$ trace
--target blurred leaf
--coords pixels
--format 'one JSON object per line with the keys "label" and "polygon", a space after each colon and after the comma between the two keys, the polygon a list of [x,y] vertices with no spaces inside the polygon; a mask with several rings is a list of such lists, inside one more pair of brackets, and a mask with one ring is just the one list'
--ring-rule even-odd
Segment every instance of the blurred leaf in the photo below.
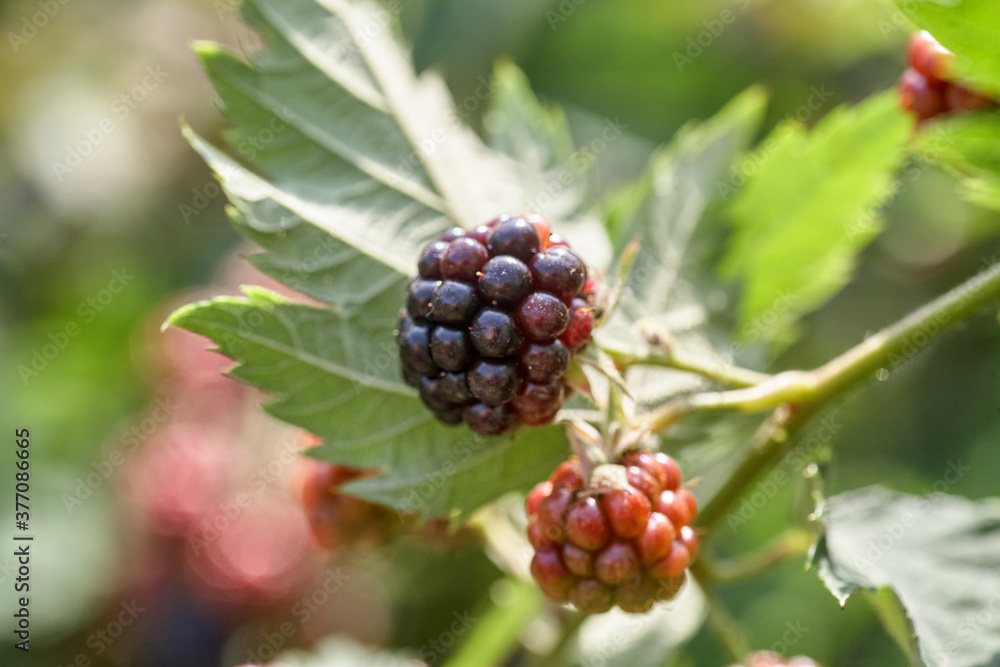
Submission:
{"label": "blurred leaf", "polygon": [[389,329],[372,330],[365,318],[337,311],[284,303],[279,296],[262,289],[246,288],[247,298],[221,297],[183,307],[171,316],[169,322],[213,339],[219,346],[219,351],[240,363],[230,374],[242,381],[274,394],[277,398],[265,408],[276,417],[324,437],[325,443],[309,452],[316,457],[355,466],[381,468],[383,474],[344,487],[351,493],[404,510],[442,516],[456,509],[468,511],[508,491],[526,488],[549,473],[566,455],[567,444],[563,430],[557,427],[519,430],[516,435],[491,439],[479,438],[466,429],[450,428],[437,422],[412,389],[398,377],[397,349]]}
{"label": "blurred leaf", "polygon": [[959,2],[952,0],[896,0],[896,5],[919,27],[929,32],[939,41],[956,54],[958,71],[976,89],[1000,95],[1000,51],[996,48],[1000,40],[1000,6],[993,0],[963,0]]}
{"label": "blurred leaf", "polygon": [[959,195],[971,202],[984,207],[1000,210],[1000,113],[991,112],[956,115],[928,124],[915,135],[913,142],[915,150],[928,160],[942,165],[954,171],[962,180],[958,189]]}
{"label": "blurred leaf", "polygon": [[870,220],[889,195],[894,170],[899,166],[912,123],[899,108],[893,90],[871,98],[855,107],[835,109],[810,132],[795,122],[782,123],[764,142],[753,157],[757,169],[727,209],[735,231],[722,265],[723,274],[743,281],[744,292],[740,310],[740,330],[757,329],[760,321],[774,322],[767,331],[776,344],[794,341],[796,318],[817,308],[849,281],[856,255],[877,233],[881,225]]}
{"label": "blurred leaf", "polygon": [[478,619],[472,630],[444,667],[478,667],[482,665],[501,665],[518,643],[518,639],[526,626],[538,616],[543,599],[536,584],[532,581],[510,579],[505,582],[504,600]]}
{"label": "blurred leaf", "polygon": [[869,487],[830,498],[823,519],[827,532],[818,545],[814,561],[822,580],[842,605],[859,587],[873,591],[883,587],[891,587],[912,621],[923,662],[931,667],[994,667],[1000,660],[1000,623],[996,623],[1000,592],[1000,500],[990,499],[977,502],[941,494],[924,497],[909,496],[877,487]]}

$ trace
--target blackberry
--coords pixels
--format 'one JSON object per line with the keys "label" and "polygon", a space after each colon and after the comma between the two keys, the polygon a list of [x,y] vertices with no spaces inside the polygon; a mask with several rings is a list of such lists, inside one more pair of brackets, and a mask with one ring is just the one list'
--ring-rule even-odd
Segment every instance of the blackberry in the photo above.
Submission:
{"label": "blackberry", "polygon": [[305,458],[301,490],[302,505],[314,540],[323,547],[330,550],[354,547],[375,547],[387,542],[399,532],[400,523],[394,512],[385,507],[340,492],[339,487],[348,482],[377,474],[376,470],[362,469]]}
{"label": "blackberry", "polygon": [[431,375],[437,372],[438,368],[431,357],[430,348],[430,340],[428,328],[424,326],[413,324],[405,332],[400,343],[401,359],[406,368],[420,375]]}
{"label": "blackberry", "polygon": [[942,45],[925,30],[911,35],[907,49],[908,68],[903,72],[899,82],[899,100],[902,107],[916,116],[918,124],[922,123],[947,113],[981,110],[997,106],[995,100],[961,85],[954,80],[953,64],[954,54]]}
{"label": "blackberry", "polygon": [[570,351],[575,352],[584,348],[589,340],[592,332],[594,321],[594,308],[583,299],[578,297],[572,300],[570,306],[567,325],[564,331],[559,338]]}
{"label": "blackberry", "polygon": [[[463,421],[479,435],[498,436],[518,423],[535,426],[553,421],[567,393],[564,378],[572,353],[587,345],[593,323],[594,282],[582,261],[540,215],[526,214],[501,217],[468,231],[452,227],[425,247],[418,260],[418,275],[407,285],[406,306],[401,312],[396,335],[404,381],[415,388],[428,408],[446,425]],[[607,597],[598,585],[577,594],[592,608],[600,607]],[[538,545],[550,544],[554,541],[535,528]]]}
{"label": "blackberry", "polygon": [[571,602],[583,614],[601,613],[616,605],[627,612],[646,612],[657,601],[673,598],[683,585],[686,569],[697,555],[699,538],[690,524],[698,510],[694,498],[681,484],[680,468],[670,456],[631,450],[616,463],[597,467],[590,483],[585,485],[579,463],[574,459],[560,465],[547,480],[535,486],[526,499],[529,539],[536,551],[531,570],[545,595],[556,602]]}

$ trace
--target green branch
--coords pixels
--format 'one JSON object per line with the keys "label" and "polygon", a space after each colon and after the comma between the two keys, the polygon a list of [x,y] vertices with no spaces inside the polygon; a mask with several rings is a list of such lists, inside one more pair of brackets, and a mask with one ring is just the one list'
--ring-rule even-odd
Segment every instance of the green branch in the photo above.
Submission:
{"label": "green branch", "polygon": [[900,358],[912,358],[945,332],[1000,297],[1000,264],[994,264],[969,280],[824,365],[811,371],[791,371],[780,374],[755,387],[724,392],[697,394],[674,399],[647,418],[646,427],[651,432],[662,432],[687,414],[702,410],[736,409],[748,412],[774,410],[770,418],[758,431],[751,446],[751,455],[744,459],[720,490],[699,514],[699,524],[707,526],[718,520],[742,494],[757,475],[773,466],[792,445],[792,438],[808,421],[834,398]]}
{"label": "green branch", "polygon": [[1000,298],[1000,264],[994,264],[968,281],[820,367],[810,371],[788,371],[772,376],[753,386],[728,391],[699,393],[676,398],[648,416],[643,422],[649,431],[657,433],[667,430],[685,416],[694,412],[732,409],[747,412],[762,412],[789,402],[801,408],[805,406],[820,406],[855,384],[871,377],[879,370],[891,365],[896,357],[911,358],[923,350],[931,342],[990,302]]}
{"label": "green branch", "polygon": [[634,365],[641,365],[663,367],[696,374],[724,385],[740,388],[755,386],[769,379],[769,375],[730,364],[721,359],[711,360],[692,355],[679,349],[672,345],[664,346],[663,352],[637,353],[604,344],[600,349],[609,355],[621,369]]}

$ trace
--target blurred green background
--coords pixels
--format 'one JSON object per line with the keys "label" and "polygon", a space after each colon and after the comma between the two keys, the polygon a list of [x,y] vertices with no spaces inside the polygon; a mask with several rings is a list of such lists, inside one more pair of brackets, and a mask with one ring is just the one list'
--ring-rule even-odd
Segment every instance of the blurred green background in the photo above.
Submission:
{"label": "blurred green background", "polygon": [[[123,442],[121,433],[144,422],[165,384],[157,362],[156,326],[178,297],[199,289],[229,289],[241,278],[231,259],[240,247],[211,174],[179,136],[180,116],[211,138],[221,127],[214,96],[188,46],[193,39],[215,39],[238,48],[252,42],[228,0],[66,0],[9,0],[0,6],[4,43],[0,48],[0,192],[0,415],[7,443],[0,449],[3,520],[12,515],[14,428],[32,430],[32,649],[29,660],[12,650],[5,626],[0,663],[62,665],[84,657],[89,664],[236,665],[289,615],[288,600],[222,604],[200,596],[200,584],[152,587],[160,542],[138,523],[127,476],[148,440],[144,437],[89,494],[76,490]],[[459,101],[477,94],[498,56],[511,56],[525,71],[540,97],[565,107],[579,144],[597,135],[605,119],[618,119],[627,127],[627,138],[612,143],[597,167],[601,188],[615,188],[636,177],[650,152],[691,118],[706,118],[746,86],[762,81],[773,95],[767,127],[792,114],[811,124],[836,105],[894,85],[904,66],[903,48],[910,29],[888,0],[718,0],[696,3],[614,0],[533,1],[417,0],[405,2],[401,20],[418,68],[440,67]],[[878,482],[912,493],[936,489],[977,498],[995,493],[1000,459],[1000,332],[992,315],[985,313],[839,408],[830,483],[834,492]],[[864,253],[855,281],[804,324],[802,341],[773,363],[776,368],[819,364],[996,259],[998,217],[958,201],[949,175],[919,169],[887,214],[887,231]],[[282,642],[284,647],[307,644],[327,631],[343,631],[375,644],[418,650],[449,627],[457,610],[486,611],[501,571],[476,549],[444,554],[410,544],[388,548],[359,564],[358,590],[323,608],[325,623]],[[789,623],[806,629],[787,652],[810,654],[830,667],[906,665],[861,598],[843,610],[797,559],[775,572],[720,592],[759,650],[780,643]],[[745,527],[718,541],[724,553],[739,553],[775,534],[789,517],[790,487]],[[665,659],[665,665],[723,665],[725,660],[704,630],[685,654]],[[93,638],[133,598],[147,610],[113,642]],[[12,556],[0,554],[0,611],[9,619],[14,573]],[[967,467],[956,482],[940,487],[952,464]],[[818,90],[829,99],[813,111],[806,106]],[[245,456],[236,437],[233,461]]]}

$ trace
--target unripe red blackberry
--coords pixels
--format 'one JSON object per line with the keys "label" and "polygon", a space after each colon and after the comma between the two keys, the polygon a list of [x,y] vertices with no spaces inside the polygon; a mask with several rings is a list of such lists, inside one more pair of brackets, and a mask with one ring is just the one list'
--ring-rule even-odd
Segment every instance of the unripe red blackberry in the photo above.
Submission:
{"label": "unripe red blackberry", "polygon": [[572,602],[583,614],[600,613],[615,605],[629,612],[645,612],[657,601],[673,598],[683,583],[686,570],[698,552],[698,534],[689,526],[697,510],[693,495],[682,487],[679,465],[668,455],[634,451],[625,454],[617,464],[599,466],[585,485],[579,462],[573,459],[560,465],[550,477],[529,492],[525,505],[528,516],[528,536],[537,553],[531,569],[543,592],[555,602]]}
{"label": "unripe red blackberry", "polygon": [[904,71],[899,83],[899,97],[901,106],[916,116],[919,124],[946,113],[976,111],[996,106],[996,101],[964,86],[955,81],[953,70],[954,54],[924,30],[911,35],[907,49],[908,68]]}
{"label": "unripe red blackberry", "polygon": [[339,492],[338,487],[350,481],[372,475],[376,472],[309,459],[305,459],[306,468],[301,489],[302,502],[313,537],[323,547],[330,550],[347,547],[375,547],[387,542],[403,525],[388,508]]}
{"label": "unripe red blackberry", "polygon": [[537,214],[503,216],[467,232],[453,227],[425,247],[418,261],[418,276],[408,284],[405,308],[401,311],[397,335],[403,379],[418,390],[423,401],[444,424],[464,422],[480,435],[499,435],[517,423],[534,426],[552,422],[567,395],[563,378],[572,353],[583,348],[589,340],[594,320],[592,300],[595,284],[582,261],[563,240],[552,233],[548,222]]}

